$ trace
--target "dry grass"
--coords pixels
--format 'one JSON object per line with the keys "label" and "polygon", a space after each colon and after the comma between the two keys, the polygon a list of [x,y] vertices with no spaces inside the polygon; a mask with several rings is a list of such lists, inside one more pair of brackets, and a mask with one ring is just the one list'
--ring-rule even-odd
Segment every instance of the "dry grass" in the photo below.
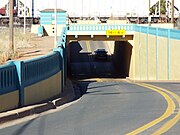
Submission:
{"label": "dry grass", "polygon": [[15,28],[14,31],[14,43],[15,51],[14,53],[10,52],[9,51],[9,33],[8,28],[0,28],[0,64],[2,64],[6,62],[7,60],[12,59],[18,58],[18,51],[17,51],[18,49],[31,48],[35,46],[30,43],[32,36],[30,32],[26,32],[26,34],[23,33],[23,29],[21,28]]}

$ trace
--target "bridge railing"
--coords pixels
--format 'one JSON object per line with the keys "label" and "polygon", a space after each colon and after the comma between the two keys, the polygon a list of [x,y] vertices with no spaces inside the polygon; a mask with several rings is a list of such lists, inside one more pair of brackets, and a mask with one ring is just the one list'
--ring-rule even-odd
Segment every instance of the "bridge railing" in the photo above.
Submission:
{"label": "bridge railing", "polygon": [[15,91],[16,90],[18,90],[19,86],[18,81],[18,77],[16,67],[12,62],[10,62],[4,65],[0,66],[0,94],[4,94]]}
{"label": "bridge railing", "polygon": [[144,26],[134,25],[134,31],[137,32],[148,34],[154,35],[156,36],[165,37],[171,39],[169,38],[174,39],[175,39],[179,40],[180,38],[180,30],[172,29],[162,28],[158,28],[154,27]]}
{"label": "bridge railing", "polygon": [[42,80],[46,78],[48,78],[59,71],[62,70],[62,64],[60,62],[60,54],[56,52],[53,52],[49,54],[42,57],[40,57],[36,59],[28,60],[23,62],[22,67],[22,72],[21,76],[22,80],[20,80],[24,83],[24,87],[28,86]]}
{"label": "bridge railing", "polygon": [[69,31],[99,31],[114,30],[123,30],[121,29],[128,31],[134,31],[134,25],[115,25],[117,24],[110,25],[106,25],[98,24],[88,25],[82,24],[84,25],[80,25],[76,24],[78,25],[70,25],[69,27]]}
{"label": "bridge railing", "polygon": [[3,111],[10,109],[17,108],[19,105],[19,87],[20,85],[18,80],[18,76],[17,72],[16,67],[13,63],[14,62],[10,62],[2,66],[0,66],[0,112]]}
{"label": "bridge railing", "polygon": [[4,65],[0,66],[0,104],[1,102],[0,108],[0,112],[6,111],[8,110],[18,108],[16,107],[37,103],[59,95],[63,92],[64,84],[64,78],[65,80],[64,72],[65,68],[64,66],[65,62],[64,58],[65,52],[64,46],[65,48],[66,36],[67,29],[68,28],[64,27],[59,39],[57,46],[52,52],[44,56],[43,56],[29,60],[21,61],[11,61]]}
{"label": "bridge railing", "polygon": [[180,30],[170,29],[170,34],[171,32],[170,37],[170,38],[180,40]]}

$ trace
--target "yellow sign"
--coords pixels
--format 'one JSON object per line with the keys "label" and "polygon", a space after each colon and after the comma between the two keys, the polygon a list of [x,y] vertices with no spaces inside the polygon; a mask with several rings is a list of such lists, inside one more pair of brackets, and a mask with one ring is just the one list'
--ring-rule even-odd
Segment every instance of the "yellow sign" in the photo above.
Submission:
{"label": "yellow sign", "polygon": [[106,35],[109,36],[122,36],[126,35],[126,30],[106,30]]}

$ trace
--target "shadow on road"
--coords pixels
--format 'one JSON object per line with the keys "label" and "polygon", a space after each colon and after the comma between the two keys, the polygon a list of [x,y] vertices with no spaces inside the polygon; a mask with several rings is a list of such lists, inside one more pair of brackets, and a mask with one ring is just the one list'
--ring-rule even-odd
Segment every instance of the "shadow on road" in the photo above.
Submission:
{"label": "shadow on road", "polygon": [[35,119],[30,120],[23,125],[18,129],[17,128],[16,132],[13,133],[13,135],[23,135],[25,131],[37,118],[33,118]]}
{"label": "shadow on road", "polygon": [[[155,93],[155,91],[151,91],[147,90],[141,91],[143,90],[134,91],[126,92],[128,91],[117,92],[109,90],[107,92],[107,88],[110,89],[117,86],[122,86],[122,83],[112,82],[106,82],[100,83],[96,83],[96,81],[90,81],[80,80],[82,81],[78,80],[73,80],[73,85],[76,96],[76,100],[77,99],[84,95],[99,95],[103,96],[102,95],[106,96],[111,95],[117,95],[119,94],[124,95],[145,93]],[[123,85],[126,84],[126,82],[123,82]],[[127,83],[128,85],[132,85],[128,83]],[[92,84],[93,83],[95,84]]]}

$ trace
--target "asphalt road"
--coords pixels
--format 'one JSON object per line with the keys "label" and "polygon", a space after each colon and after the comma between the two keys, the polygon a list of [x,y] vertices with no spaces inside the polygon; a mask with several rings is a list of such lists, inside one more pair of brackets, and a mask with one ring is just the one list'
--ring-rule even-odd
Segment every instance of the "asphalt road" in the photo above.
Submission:
{"label": "asphalt road", "polygon": [[133,84],[130,84],[126,82],[101,82],[85,81],[80,84],[82,88],[86,93],[82,96],[81,100],[74,104],[68,107],[61,111],[50,114],[43,116],[37,118],[11,127],[5,128],[0,130],[0,135],[119,135],[127,133],[153,120],[162,115],[166,108],[166,103],[164,99],[160,94]]}
{"label": "asphalt road", "polygon": [[[148,83],[153,85],[156,86],[157,86],[170,91],[171,92],[175,93],[176,95],[180,97],[180,82],[160,82],[162,83],[158,82],[150,82],[152,83]],[[165,133],[165,135],[176,135],[180,134],[180,128],[179,130],[180,125],[180,121],[178,121],[172,128]],[[180,106],[177,106],[175,112],[175,114],[179,113],[177,112],[180,111]]]}
{"label": "asphalt road", "polygon": [[[81,93],[82,97],[76,102],[70,106],[62,110],[47,114],[25,122],[8,127],[0,129],[0,135],[123,135],[128,133],[135,134],[142,134],[147,135],[155,133],[163,133],[160,131],[166,131],[166,134],[170,135],[179,133],[179,123],[175,123],[173,127],[167,131],[165,130],[172,126],[173,120],[177,116],[179,108],[178,102],[180,101],[179,99],[175,101],[174,95],[168,91],[164,91],[147,84],[141,83],[131,83],[121,79],[108,78],[105,74],[112,73],[113,67],[111,60],[102,62],[103,61],[94,61],[91,51],[93,51],[100,47],[103,43],[99,42],[90,43],[90,49],[86,42],[81,42],[78,51],[72,51],[71,57],[72,71],[76,88],[75,91]],[[149,83],[157,86],[164,87],[175,94],[179,95],[179,91],[174,91],[173,87],[180,88],[180,83],[168,85],[157,83]],[[98,78],[99,74],[103,74],[107,78]],[[98,70],[92,70],[92,65],[97,66]],[[159,131],[160,128],[167,124],[168,127]],[[97,79],[90,79],[91,73]],[[108,70],[104,68],[108,65]],[[82,76],[87,76],[83,80]],[[97,47],[91,47],[92,44]]]}

